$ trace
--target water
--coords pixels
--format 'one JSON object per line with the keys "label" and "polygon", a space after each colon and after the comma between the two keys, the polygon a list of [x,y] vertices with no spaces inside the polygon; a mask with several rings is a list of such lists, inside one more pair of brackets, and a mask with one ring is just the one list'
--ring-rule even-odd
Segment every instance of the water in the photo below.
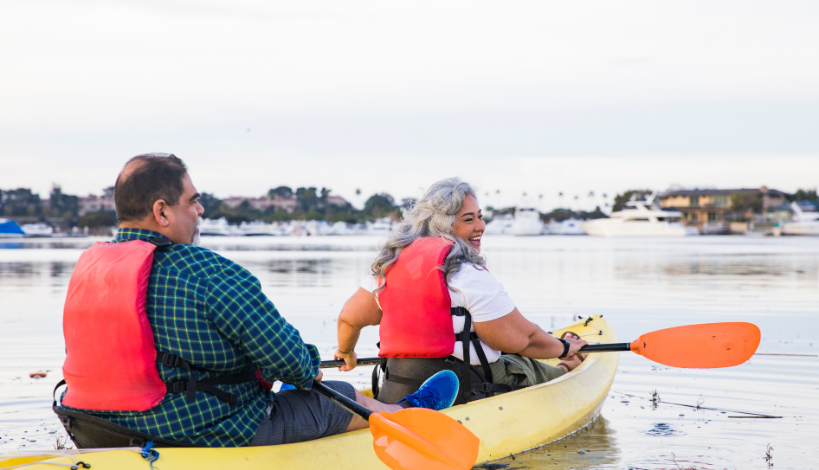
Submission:
{"label": "water", "polygon": [[[678,325],[724,321],[750,321],[762,328],[761,353],[819,355],[819,238],[696,237],[679,239],[603,239],[587,237],[485,237],[483,246],[491,272],[502,281],[524,315],[548,329],[567,323],[578,315],[604,314],[615,328],[621,341],[629,341],[646,332]],[[774,468],[819,468],[819,452],[814,440],[818,435],[819,357],[757,356],[739,367],[714,370],[684,370],[662,366],[630,353],[622,353],[617,377],[599,419],[575,435],[532,451],[491,463],[483,468],[628,469],[765,469],[769,443]],[[50,391],[59,380],[64,348],[61,331],[61,310],[71,271],[82,250],[95,241],[91,239],[0,241],[0,451],[53,449],[55,439],[65,433],[51,411]],[[204,245],[242,264],[259,277],[266,293],[308,342],[316,343],[327,359],[335,349],[335,320],[343,302],[355,291],[373,258],[378,239],[365,237],[320,237],[312,238],[204,238]],[[360,387],[368,386],[370,368],[361,367],[349,374],[327,371],[328,378],[345,378]],[[376,332],[372,327],[363,333],[358,350],[361,357],[375,355]],[[46,370],[47,378],[31,379],[30,372]],[[661,399],[655,407],[651,399],[655,390]],[[778,418],[751,417],[743,412]]]}

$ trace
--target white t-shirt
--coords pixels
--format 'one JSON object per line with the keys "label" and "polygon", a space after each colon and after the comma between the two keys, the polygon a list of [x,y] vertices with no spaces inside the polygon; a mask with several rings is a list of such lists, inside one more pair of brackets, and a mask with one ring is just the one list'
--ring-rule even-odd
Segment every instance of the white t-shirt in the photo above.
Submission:
{"label": "white t-shirt", "polygon": [[[458,272],[452,275],[448,284],[448,288],[451,299],[451,307],[464,307],[471,313],[473,324],[469,330],[475,332],[474,323],[494,320],[502,317],[510,313],[515,309],[515,305],[499,281],[486,270],[470,264],[464,263]],[[489,363],[498,361],[502,351],[495,350],[480,342]],[[371,275],[364,279],[361,287],[371,293],[378,285],[378,281]],[[454,332],[459,333],[463,331],[465,316],[452,316]],[[463,361],[463,347],[461,341],[455,341],[453,356]],[[475,365],[481,364],[474,348],[474,344],[470,344],[470,364]]]}

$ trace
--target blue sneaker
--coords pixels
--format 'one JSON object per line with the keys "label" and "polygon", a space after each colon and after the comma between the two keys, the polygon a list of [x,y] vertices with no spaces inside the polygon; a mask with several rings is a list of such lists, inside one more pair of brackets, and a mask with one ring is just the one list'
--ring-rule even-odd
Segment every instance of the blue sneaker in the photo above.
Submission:
{"label": "blue sneaker", "polygon": [[417,391],[400,400],[397,404],[405,407],[418,407],[439,410],[445,409],[451,406],[457,398],[459,387],[459,380],[457,375],[448,369],[437,373],[425,381]]}

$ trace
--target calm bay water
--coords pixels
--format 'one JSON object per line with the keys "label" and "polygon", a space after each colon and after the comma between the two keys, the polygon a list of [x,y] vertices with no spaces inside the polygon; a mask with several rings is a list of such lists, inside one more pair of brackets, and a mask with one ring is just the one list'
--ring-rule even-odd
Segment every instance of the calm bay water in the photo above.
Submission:
{"label": "calm bay water", "polygon": [[[679,239],[603,239],[587,237],[485,237],[483,247],[492,273],[503,282],[522,313],[548,330],[567,323],[578,315],[605,314],[622,341],[630,341],[643,333],[677,325],[726,321],[749,321],[762,328],[761,353],[819,355],[819,238],[696,237]],[[529,452],[492,463],[488,468],[689,469],[768,469],[765,456],[770,443],[773,468],[819,468],[819,451],[815,442],[819,432],[819,357],[757,356],[739,367],[713,370],[687,370],[664,367],[633,354],[622,353],[618,374],[600,417],[592,425],[570,437]],[[71,271],[82,250],[97,240],[90,239],[0,241],[0,452],[17,449],[53,449],[55,439],[65,433],[51,411],[51,389],[59,380],[64,351],[61,329],[62,305]],[[202,244],[242,264],[259,277],[266,293],[307,342],[316,343],[327,359],[335,349],[335,321],[342,304],[365,276],[379,240],[366,237],[317,237],[313,238],[205,238]],[[328,378],[343,378],[361,387],[368,386],[370,368],[359,368],[348,374],[329,371]],[[376,354],[377,332],[372,327],[363,334],[358,351],[362,357]],[[40,370],[49,372],[45,379],[29,379],[29,373]],[[655,390],[661,400],[656,406],[650,401]],[[753,413],[779,418],[748,418]]]}

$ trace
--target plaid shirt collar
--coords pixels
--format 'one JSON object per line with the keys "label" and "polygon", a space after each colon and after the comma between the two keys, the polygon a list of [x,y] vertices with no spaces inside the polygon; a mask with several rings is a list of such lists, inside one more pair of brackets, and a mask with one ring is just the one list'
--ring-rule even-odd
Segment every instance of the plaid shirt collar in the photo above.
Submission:
{"label": "plaid shirt collar", "polygon": [[167,238],[156,232],[147,229],[129,228],[120,228],[117,232],[114,242],[124,242],[136,240],[148,241],[152,238]]}

